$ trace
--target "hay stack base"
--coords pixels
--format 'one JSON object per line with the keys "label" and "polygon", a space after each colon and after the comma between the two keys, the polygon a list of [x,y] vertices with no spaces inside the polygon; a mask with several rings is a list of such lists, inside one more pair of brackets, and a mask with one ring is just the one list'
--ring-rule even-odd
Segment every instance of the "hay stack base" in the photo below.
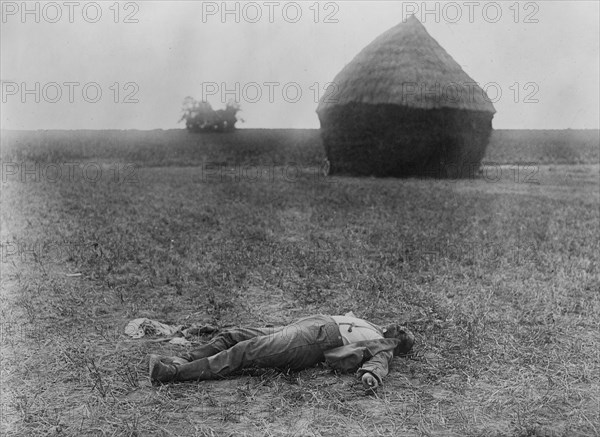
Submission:
{"label": "hay stack base", "polygon": [[409,108],[396,105],[376,105],[352,103],[330,109],[326,114],[320,114],[322,139],[330,165],[330,174],[387,177],[405,177],[418,176],[444,178],[466,178],[473,177],[483,157],[492,129],[492,114],[487,112],[447,109],[423,109]]}

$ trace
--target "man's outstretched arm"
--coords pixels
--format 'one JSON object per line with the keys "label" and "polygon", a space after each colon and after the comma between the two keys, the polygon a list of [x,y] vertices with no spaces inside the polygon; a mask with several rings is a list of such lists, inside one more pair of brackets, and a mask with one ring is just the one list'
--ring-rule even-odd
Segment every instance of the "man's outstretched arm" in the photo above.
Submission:
{"label": "man's outstretched arm", "polygon": [[389,365],[393,357],[393,351],[381,351],[365,362],[357,372],[357,375],[361,378],[365,388],[376,388],[381,384],[383,379],[389,372]]}

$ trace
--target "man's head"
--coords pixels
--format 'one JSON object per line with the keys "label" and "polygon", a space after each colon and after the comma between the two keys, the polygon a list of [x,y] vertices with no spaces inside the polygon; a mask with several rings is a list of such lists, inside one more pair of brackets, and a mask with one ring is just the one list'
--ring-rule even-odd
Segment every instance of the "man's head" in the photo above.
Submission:
{"label": "man's head", "polygon": [[409,353],[414,345],[415,339],[414,335],[405,327],[401,326],[397,324],[391,324],[383,327],[384,338],[395,338],[400,340],[400,342],[394,350],[394,355],[403,355]]}

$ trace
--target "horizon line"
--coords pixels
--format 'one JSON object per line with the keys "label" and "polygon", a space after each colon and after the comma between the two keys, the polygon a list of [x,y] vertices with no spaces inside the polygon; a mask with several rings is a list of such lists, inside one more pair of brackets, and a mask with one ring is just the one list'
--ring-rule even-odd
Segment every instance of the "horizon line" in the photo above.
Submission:
{"label": "horizon line", "polygon": [[[133,131],[149,132],[154,131],[187,131],[187,128],[150,128],[146,129],[132,128],[50,128],[46,129],[42,128],[34,129],[24,129],[0,128],[0,131],[20,131],[27,132],[50,131]],[[600,127],[593,128],[498,128],[491,130],[493,131],[507,130],[514,131],[563,131],[574,130],[581,131],[583,130],[600,131]],[[320,128],[299,128],[283,127],[269,128],[254,127],[252,128],[236,128],[233,132],[239,131],[262,130],[320,130]],[[228,133],[216,132],[198,132],[199,135],[210,133],[226,134]]]}

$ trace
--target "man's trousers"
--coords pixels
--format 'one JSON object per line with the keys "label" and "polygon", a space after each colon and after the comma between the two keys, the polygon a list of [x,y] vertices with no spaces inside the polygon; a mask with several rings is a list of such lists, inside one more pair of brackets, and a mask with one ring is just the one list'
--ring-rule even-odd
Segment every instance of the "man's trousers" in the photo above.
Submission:
{"label": "man's trousers", "polygon": [[337,324],[331,317],[324,315],[316,315],[301,319],[287,326],[267,328],[237,328],[229,329],[219,334],[208,343],[195,350],[184,357],[190,362],[178,366],[176,380],[204,380],[221,378],[241,369],[250,367],[274,368],[299,370],[311,367],[324,360],[323,351],[344,345]]}

